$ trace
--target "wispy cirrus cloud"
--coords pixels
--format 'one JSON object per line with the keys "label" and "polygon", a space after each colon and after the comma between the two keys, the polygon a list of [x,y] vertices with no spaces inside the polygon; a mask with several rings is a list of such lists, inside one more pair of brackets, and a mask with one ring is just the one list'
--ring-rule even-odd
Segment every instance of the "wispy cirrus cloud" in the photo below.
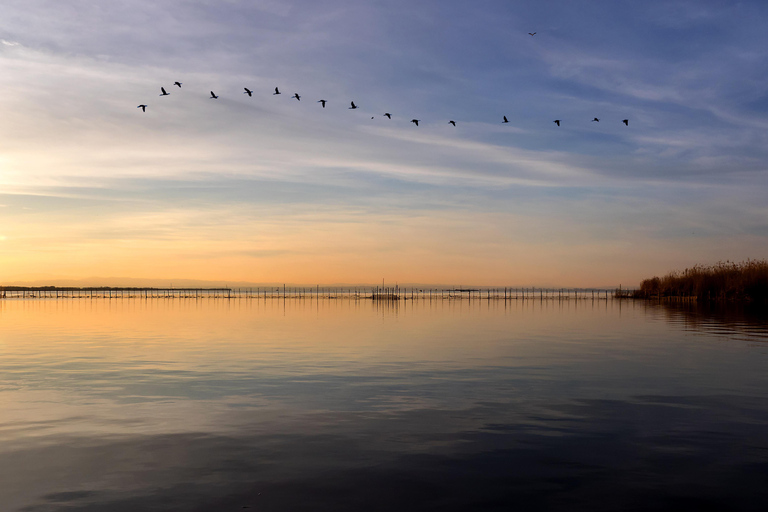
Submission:
{"label": "wispy cirrus cloud", "polygon": [[[505,259],[478,253],[514,254],[508,276],[541,267],[523,252],[580,253],[582,260],[552,257],[548,264],[585,276],[602,267],[645,269],[642,256],[669,269],[689,251],[705,259],[758,255],[765,235],[766,127],[768,123],[768,65],[759,50],[768,42],[763,29],[768,9],[756,0],[725,9],[719,2],[663,1],[589,4],[488,1],[482,8],[455,1],[361,3],[339,0],[274,2],[173,0],[108,6],[86,1],[8,0],[0,20],[0,85],[5,93],[0,98],[0,187],[6,268],[29,269],[24,253],[38,246],[40,256],[29,261],[79,271],[76,263],[47,260],[41,256],[62,250],[74,261],[90,250],[89,265],[114,261],[129,273],[131,258],[116,255],[123,243],[189,260],[224,262],[227,251],[239,259],[206,268],[237,269],[240,274],[290,272],[332,237],[339,250],[327,250],[321,260],[330,267],[375,272],[375,264],[405,272],[408,260],[432,258],[443,272],[466,265],[504,271]],[[134,250],[137,274],[165,271],[151,257]],[[402,260],[390,261],[375,254],[402,242],[411,246]],[[452,243],[475,247],[476,265]],[[172,94],[160,98],[160,85]]]}

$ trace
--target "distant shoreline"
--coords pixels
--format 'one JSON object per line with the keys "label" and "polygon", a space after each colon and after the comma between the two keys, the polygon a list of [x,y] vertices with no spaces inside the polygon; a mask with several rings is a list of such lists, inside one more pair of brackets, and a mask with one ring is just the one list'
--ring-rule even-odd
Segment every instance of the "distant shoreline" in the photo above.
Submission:
{"label": "distant shoreline", "polygon": [[527,287],[407,287],[395,286],[389,287],[373,286],[323,287],[318,285],[313,287],[282,287],[205,288],[111,287],[67,287],[45,286],[39,287],[17,286],[0,286],[0,299],[142,299],[203,299],[212,298],[235,299],[344,299],[386,301],[413,300],[449,300],[458,299],[481,300],[602,300],[631,298],[632,290],[601,288],[549,288]]}

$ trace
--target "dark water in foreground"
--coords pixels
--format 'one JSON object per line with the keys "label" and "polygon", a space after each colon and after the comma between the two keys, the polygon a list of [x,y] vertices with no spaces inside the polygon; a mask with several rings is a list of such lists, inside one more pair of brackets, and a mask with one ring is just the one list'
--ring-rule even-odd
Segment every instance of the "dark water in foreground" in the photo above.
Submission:
{"label": "dark water in foreground", "polygon": [[699,510],[764,510],[768,501],[768,320],[763,312],[689,310],[619,301],[412,302],[381,308],[368,301],[82,300],[0,301],[0,509],[4,511],[234,511],[457,510],[668,510],[695,507]]}

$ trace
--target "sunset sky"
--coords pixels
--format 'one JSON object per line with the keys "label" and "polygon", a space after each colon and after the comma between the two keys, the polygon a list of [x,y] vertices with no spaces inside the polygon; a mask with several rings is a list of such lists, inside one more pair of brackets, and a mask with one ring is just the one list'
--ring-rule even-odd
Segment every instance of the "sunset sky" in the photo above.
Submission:
{"label": "sunset sky", "polygon": [[635,286],[645,277],[700,263],[768,257],[768,3],[761,1],[518,1],[166,0],[162,1],[2,0],[0,32],[0,283],[160,284],[183,279],[216,283],[414,283],[528,286]]}

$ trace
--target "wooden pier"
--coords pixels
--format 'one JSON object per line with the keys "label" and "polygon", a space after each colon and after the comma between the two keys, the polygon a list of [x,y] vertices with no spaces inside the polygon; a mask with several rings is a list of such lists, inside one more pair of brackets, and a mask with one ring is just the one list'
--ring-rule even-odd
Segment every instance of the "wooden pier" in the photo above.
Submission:
{"label": "wooden pier", "polygon": [[280,287],[226,288],[166,288],[114,287],[56,287],[52,286],[36,287],[0,286],[0,299],[194,299],[261,300],[274,299],[340,299],[384,301],[434,300],[601,300],[630,298],[631,294],[629,290],[618,289],[614,290],[591,288],[559,288],[491,287],[469,288],[458,287],[438,288],[404,287],[320,287],[288,287],[284,285]]}

